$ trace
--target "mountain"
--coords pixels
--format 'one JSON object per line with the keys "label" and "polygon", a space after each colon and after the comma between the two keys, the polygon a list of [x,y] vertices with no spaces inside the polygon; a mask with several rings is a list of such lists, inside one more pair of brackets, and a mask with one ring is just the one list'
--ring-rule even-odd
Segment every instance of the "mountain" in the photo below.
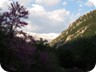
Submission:
{"label": "mountain", "polygon": [[79,18],[74,22],[71,24],[70,25],[68,28],[69,29],[64,30],[59,36],[52,41],[50,43],[51,47],[52,46],[56,45],[54,46],[58,45],[59,46],[65,43],[76,40],[82,38],[92,37],[92,36],[96,35],[96,10],[92,11],[91,11],[87,13]]}

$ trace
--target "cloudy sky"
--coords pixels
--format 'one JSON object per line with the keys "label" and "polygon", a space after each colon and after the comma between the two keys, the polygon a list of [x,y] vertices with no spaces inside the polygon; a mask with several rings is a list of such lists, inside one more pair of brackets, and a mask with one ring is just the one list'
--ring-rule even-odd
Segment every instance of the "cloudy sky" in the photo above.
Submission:
{"label": "cloudy sky", "polygon": [[[14,1],[18,1],[19,3],[23,5],[28,9],[30,14],[29,15],[29,19],[27,21],[29,24],[25,27],[23,28],[25,31],[37,33],[59,33],[61,32],[68,27],[70,23],[71,23],[79,17],[87,12],[91,11],[95,9],[95,5],[91,2],[93,1],[87,0],[1,0],[0,2],[0,6],[3,10],[7,10],[8,5],[10,5],[10,2]],[[94,1],[96,0],[92,0]]]}

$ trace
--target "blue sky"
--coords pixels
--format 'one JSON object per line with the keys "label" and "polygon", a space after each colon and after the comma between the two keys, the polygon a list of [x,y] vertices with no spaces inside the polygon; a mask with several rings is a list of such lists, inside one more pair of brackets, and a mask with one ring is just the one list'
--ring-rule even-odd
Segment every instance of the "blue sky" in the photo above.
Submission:
{"label": "blue sky", "polygon": [[28,9],[30,14],[29,15],[29,19],[25,21],[27,21],[29,23],[28,26],[27,26],[21,29],[25,30],[23,31],[38,33],[59,33],[66,29],[69,25],[70,24],[74,21],[79,17],[87,12],[91,11],[95,9],[95,5],[91,2],[93,1],[87,0],[3,0],[0,5],[0,6],[4,11],[4,9],[7,10],[7,8],[10,2],[14,1],[18,1],[19,3],[23,5]]}

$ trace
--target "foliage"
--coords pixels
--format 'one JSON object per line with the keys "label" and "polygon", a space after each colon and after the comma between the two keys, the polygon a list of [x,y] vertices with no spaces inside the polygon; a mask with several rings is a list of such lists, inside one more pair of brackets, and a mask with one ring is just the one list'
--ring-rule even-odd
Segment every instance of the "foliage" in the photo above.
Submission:
{"label": "foliage", "polygon": [[57,47],[64,44],[65,43],[69,41],[69,42],[73,40],[75,40],[79,38],[86,38],[91,37],[95,35],[96,35],[96,10],[92,10],[94,11],[91,11],[85,14],[80,17],[75,21],[71,24],[70,24],[68,28],[61,33],[56,39],[52,40],[53,41],[49,44],[52,46],[56,46],[57,44]]}
{"label": "foliage", "polygon": [[40,44],[36,44],[37,42],[32,38],[29,39],[32,41],[28,42],[26,40],[30,38],[27,38],[31,36],[26,36],[26,38],[22,38],[14,37],[12,39],[8,39],[8,37],[4,38],[3,47],[2,47],[0,43],[0,46],[1,52],[0,52],[2,56],[0,56],[1,64],[1,65],[6,71],[13,72],[13,71],[18,72],[39,72],[37,71],[42,72],[42,71],[49,72],[54,72],[58,71],[59,66],[58,65],[57,58],[53,52],[51,51],[50,53],[48,49],[44,49],[44,48],[48,48],[50,49],[49,47],[45,45],[45,44],[44,42],[42,46],[38,45]]}
{"label": "foliage", "polygon": [[8,33],[10,33],[11,31],[11,33],[17,30],[18,26],[19,28],[25,25],[27,25],[27,24],[24,20],[23,22],[23,18],[28,18],[28,11],[23,7],[25,6],[21,6],[18,2],[15,3],[14,1],[12,4],[11,2],[11,7],[10,5],[8,9],[10,10],[5,12],[0,16],[0,27],[3,28],[2,30]]}
{"label": "foliage", "polygon": [[[9,72],[43,72],[43,71],[47,72],[51,71],[49,72],[55,72],[57,71],[57,67],[59,68],[55,55],[52,52],[52,50],[50,53],[48,49],[49,47],[47,43],[41,39],[37,41],[31,36],[27,36],[26,33],[22,32],[19,32],[25,36],[22,38],[16,37],[16,35],[13,35],[13,34],[18,31],[16,31],[18,27],[23,27],[21,26],[27,25],[27,23],[21,20],[24,20],[21,18],[27,18],[28,16],[28,11],[22,6],[17,2],[13,2],[9,8],[9,11],[2,13],[2,15],[0,15],[0,41],[1,39],[0,44],[0,63],[3,68],[4,69]],[[27,42],[27,39],[30,39],[30,42]],[[8,36],[9,35],[11,36]]]}
{"label": "foliage", "polygon": [[57,53],[59,60],[61,66],[68,69],[69,68],[75,68],[75,67],[80,69],[84,71],[89,71],[93,69],[95,65],[96,61],[96,46],[93,42],[92,44],[93,39],[96,39],[96,37],[92,37],[92,38],[87,39],[89,38],[85,39],[79,39],[65,44],[57,49]]}

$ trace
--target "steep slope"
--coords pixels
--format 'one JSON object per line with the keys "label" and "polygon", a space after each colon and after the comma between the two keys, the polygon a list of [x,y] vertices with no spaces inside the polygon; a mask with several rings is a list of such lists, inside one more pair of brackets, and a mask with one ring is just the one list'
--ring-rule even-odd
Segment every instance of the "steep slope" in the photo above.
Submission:
{"label": "steep slope", "polygon": [[51,46],[58,45],[59,46],[67,42],[69,42],[75,40],[79,38],[85,38],[93,36],[96,34],[96,10],[89,12],[82,16],[74,22],[67,28],[69,29],[67,29],[60,34],[62,35],[59,36],[50,43]]}

